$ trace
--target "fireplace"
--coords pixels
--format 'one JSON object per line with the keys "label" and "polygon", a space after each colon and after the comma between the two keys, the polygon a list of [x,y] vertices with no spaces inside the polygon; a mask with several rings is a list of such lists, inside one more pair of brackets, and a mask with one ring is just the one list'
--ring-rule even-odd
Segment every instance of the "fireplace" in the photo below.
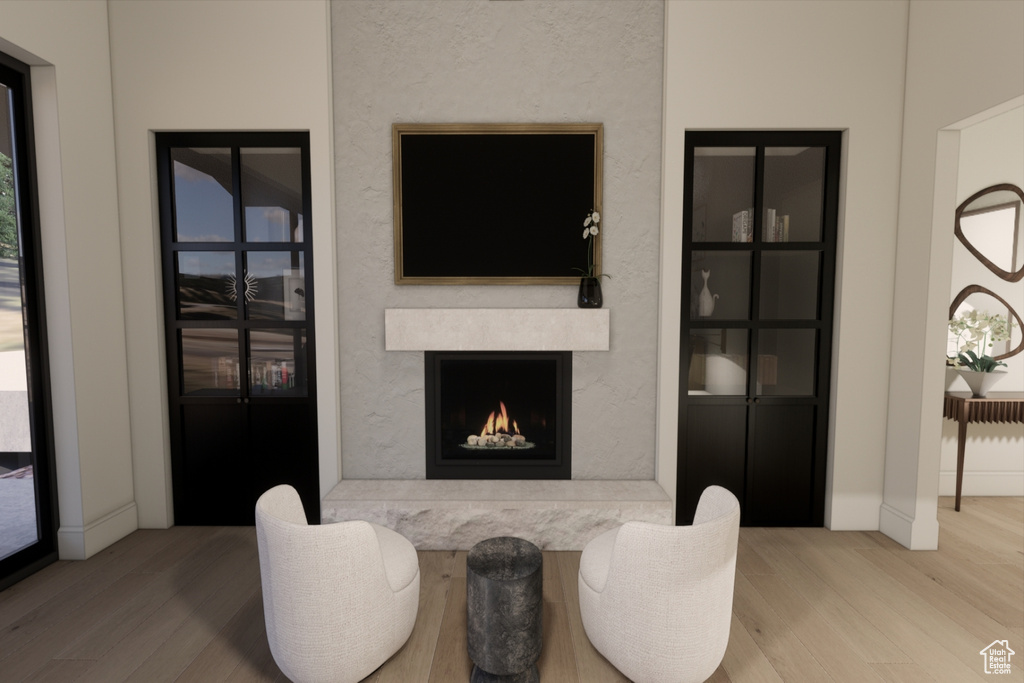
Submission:
{"label": "fireplace", "polygon": [[571,434],[572,352],[447,352],[427,351],[425,355],[426,479],[571,479]]}

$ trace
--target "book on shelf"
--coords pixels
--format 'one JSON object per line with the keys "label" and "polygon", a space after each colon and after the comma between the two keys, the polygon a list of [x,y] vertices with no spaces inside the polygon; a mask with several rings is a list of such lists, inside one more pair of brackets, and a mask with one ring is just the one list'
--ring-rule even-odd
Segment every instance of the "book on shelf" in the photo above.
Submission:
{"label": "book on shelf", "polygon": [[751,208],[733,214],[732,233],[732,242],[751,242],[753,233],[753,209]]}
{"label": "book on shelf", "polygon": [[765,225],[763,233],[763,239],[767,242],[789,242],[789,214],[784,214],[780,215],[773,209],[767,209]]}
{"label": "book on shelf", "polygon": [[[786,214],[778,214],[777,209],[767,208],[762,228],[762,242],[789,242],[789,228],[790,216]],[[732,233],[731,238],[732,242],[752,242],[754,227],[754,208],[750,208],[733,214],[732,219]]]}

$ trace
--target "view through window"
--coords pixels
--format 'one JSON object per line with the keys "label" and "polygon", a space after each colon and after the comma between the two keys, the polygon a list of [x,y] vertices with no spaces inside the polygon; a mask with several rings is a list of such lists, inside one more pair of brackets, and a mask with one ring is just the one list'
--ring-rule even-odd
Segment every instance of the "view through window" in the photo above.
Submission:
{"label": "view through window", "polygon": [[0,83],[0,93],[5,105],[0,119],[7,123],[0,132],[0,426],[0,542],[0,559],[38,541],[29,420],[20,270],[18,259],[18,233],[13,162],[13,145],[10,123],[10,88]]}
{"label": "view through window", "polygon": [[55,544],[51,494],[49,484],[50,461],[45,426],[44,344],[41,335],[38,271],[37,230],[33,217],[32,180],[29,161],[31,133],[28,80],[29,68],[0,53],[0,586],[53,557]]}

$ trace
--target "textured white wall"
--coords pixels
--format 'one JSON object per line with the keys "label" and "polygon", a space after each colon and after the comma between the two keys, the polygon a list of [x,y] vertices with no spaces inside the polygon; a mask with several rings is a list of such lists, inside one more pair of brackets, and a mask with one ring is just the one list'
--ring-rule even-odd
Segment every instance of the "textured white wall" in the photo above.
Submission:
{"label": "textured white wall", "polygon": [[395,122],[603,122],[605,139],[603,267],[613,278],[604,282],[605,307],[611,312],[611,351],[573,354],[573,478],[650,479],[654,476],[663,20],[662,2],[613,0],[490,2],[454,0],[447,2],[335,2],[332,7],[337,222],[340,323],[343,478],[424,478],[423,354],[384,351],[384,309],[392,307],[575,307],[575,286],[394,286],[391,161],[391,124]]}

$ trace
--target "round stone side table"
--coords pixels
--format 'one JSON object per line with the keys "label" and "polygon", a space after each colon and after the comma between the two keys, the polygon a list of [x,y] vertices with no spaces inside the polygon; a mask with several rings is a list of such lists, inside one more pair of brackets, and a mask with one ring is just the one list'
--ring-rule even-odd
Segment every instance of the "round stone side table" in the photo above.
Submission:
{"label": "round stone side table", "polygon": [[499,537],[485,540],[472,547],[467,556],[467,624],[469,657],[475,663],[470,683],[539,683],[539,674],[536,664],[542,647],[542,554],[537,546],[520,538]]}

